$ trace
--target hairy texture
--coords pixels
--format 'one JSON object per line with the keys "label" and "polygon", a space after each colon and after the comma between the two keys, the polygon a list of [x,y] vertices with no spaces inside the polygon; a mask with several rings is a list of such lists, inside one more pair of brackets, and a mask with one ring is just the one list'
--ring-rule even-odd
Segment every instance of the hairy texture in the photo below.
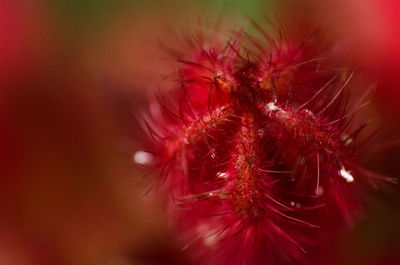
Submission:
{"label": "hairy texture", "polygon": [[156,158],[164,185],[171,196],[170,208],[176,224],[186,244],[185,250],[191,251],[205,264],[219,265],[307,263],[307,252],[316,245],[331,223],[352,223],[354,218],[361,210],[359,192],[369,183],[374,183],[375,179],[390,180],[372,173],[360,165],[357,160],[360,148],[355,140],[364,126],[352,124],[352,117],[363,105],[364,95],[357,104],[350,106],[345,92],[353,75],[327,66],[326,58],[330,56],[315,36],[299,42],[284,32],[274,39],[265,31],[256,25],[263,38],[259,39],[240,33],[225,43],[214,40],[208,41],[200,34],[190,39],[190,51],[186,57],[177,58],[180,64],[177,74],[178,78],[176,87],[159,96],[158,100],[151,103],[151,118],[144,118],[144,126],[154,141],[152,152]]}

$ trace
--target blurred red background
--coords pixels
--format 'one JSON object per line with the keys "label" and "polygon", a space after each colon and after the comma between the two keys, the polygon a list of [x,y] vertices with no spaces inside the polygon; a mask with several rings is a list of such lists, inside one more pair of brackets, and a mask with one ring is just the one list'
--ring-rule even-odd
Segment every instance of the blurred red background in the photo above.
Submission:
{"label": "blurred red background", "polygon": [[[189,4],[182,1],[160,2],[99,1],[95,4],[90,1],[14,1],[0,0],[0,164],[2,171],[0,178],[0,264],[99,264],[116,265],[139,264],[189,264],[193,261],[183,253],[168,224],[161,205],[155,199],[154,193],[145,194],[152,184],[154,176],[135,163],[132,158],[141,145],[134,140],[140,134],[134,113],[146,100],[146,96],[158,88],[161,75],[171,72],[156,40],[169,37],[167,27],[178,28],[189,22],[196,23],[190,14],[212,17],[221,12],[232,21],[232,27],[245,22],[245,14],[259,19],[265,13],[273,13],[273,3],[236,1],[233,9],[227,4]],[[352,65],[356,65],[366,82],[378,82],[378,111],[383,117],[392,116],[392,123],[385,132],[393,139],[399,138],[400,114],[400,5],[398,1],[358,0],[307,1],[282,3],[280,7],[298,24],[319,25],[342,43],[344,56]],[[399,195],[392,191],[381,203],[370,219],[363,221],[353,230],[348,231],[335,249],[330,250],[337,259],[337,264],[399,264],[400,234]],[[372,154],[372,165],[389,176],[398,177],[400,150],[394,146],[379,154]]]}

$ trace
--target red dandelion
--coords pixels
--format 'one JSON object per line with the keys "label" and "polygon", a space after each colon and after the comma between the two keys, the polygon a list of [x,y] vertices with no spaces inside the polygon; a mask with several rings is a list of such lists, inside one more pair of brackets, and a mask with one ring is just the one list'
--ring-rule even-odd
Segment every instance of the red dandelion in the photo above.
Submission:
{"label": "red dandelion", "polygon": [[189,39],[190,48],[188,55],[180,57],[176,86],[162,94],[150,106],[151,118],[145,118],[143,124],[154,143],[151,149],[159,167],[164,186],[170,195],[170,204],[171,215],[186,245],[185,250],[191,251],[205,264],[266,264],[307,263],[307,254],[328,229],[329,223],[350,223],[361,209],[359,189],[376,180],[391,180],[373,173],[361,166],[358,161],[361,145],[357,138],[364,125],[353,125],[352,118],[362,105],[368,89],[356,104],[350,104],[348,87],[354,72],[346,72],[336,67],[328,66],[329,49],[318,40],[317,34],[298,42],[286,29],[279,32],[278,38],[274,38],[256,24],[255,26],[264,38],[260,40],[243,33],[237,33],[233,39],[224,42],[214,39],[208,42],[201,33]]}

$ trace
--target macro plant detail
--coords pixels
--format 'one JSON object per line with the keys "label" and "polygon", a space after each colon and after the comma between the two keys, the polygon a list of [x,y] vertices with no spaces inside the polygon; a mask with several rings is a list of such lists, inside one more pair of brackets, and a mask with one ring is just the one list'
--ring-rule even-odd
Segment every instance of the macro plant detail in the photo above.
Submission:
{"label": "macro plant detail", "polygon": [[366,143],[357,139],[367,124],[357,124],[352,119],[364,105],[371,88],[366,89],[356,102],[349,99],[349,88],[354,72],[329,65],[330,49],[319,40],[317,34],[300,41],[293,37],[287,29],[279,31],[276,37],[256,25],[262,39],[240,32],[225,42],[213,39],[207,41],[201,33],[192,37],[188,42],[190,48],[186,55],[177,58],[179,64],[175,86],[150,103],[150,115],[143,118],[143,126],[153,141],[150,150],[156,159],[161,175],[162,185],[170,196],[169,209],[186,245],[185,249],[193,251],[206,264],[260,264],[307,263],[307,253],[333,222],[352,224],[354,217],[362,211],[362,194],[367,186],[375,186],[377,181],[395,182],[391,179],[371,172],[359,163],[358,159]]}

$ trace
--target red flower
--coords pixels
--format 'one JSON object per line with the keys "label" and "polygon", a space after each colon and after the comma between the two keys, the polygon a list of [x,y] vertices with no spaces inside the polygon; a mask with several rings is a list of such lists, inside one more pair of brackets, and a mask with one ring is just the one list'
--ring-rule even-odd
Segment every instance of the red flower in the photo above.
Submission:
{"label": "red flower", "polygon": [[267,33],[257,26],[267,41],[261,41],[238,32],[235,39],[223,44],[205,40],[204,36],[200,35],[190,41],[193,49],[188,58],[179,58],[181,65],[178,72],[179,81],[176,87],[162,95],[158,101],[151,104],[152,120],[146,119],[146,127],[156,144],[157,149],[154,153],[161,171],[161,175],[171,195],[170,209],[187,245],[205,264],[277,264],[307,262],[307,253],[326,230],[329,222],[340,223],[340,219],[350,224],[360,209],[357,194],[365,179],[384,178],[370,172],[359,165],[357,159],[360,147],[356,138],[364,126],[349,126],[351,118],[363,102],[350,106],[343,95],[354,73],[347,74],[329,67],[326,59],[330,54],[313,36],[301,42],[289,37],[288,32],[281,32],[281,38],[274,39]]}

